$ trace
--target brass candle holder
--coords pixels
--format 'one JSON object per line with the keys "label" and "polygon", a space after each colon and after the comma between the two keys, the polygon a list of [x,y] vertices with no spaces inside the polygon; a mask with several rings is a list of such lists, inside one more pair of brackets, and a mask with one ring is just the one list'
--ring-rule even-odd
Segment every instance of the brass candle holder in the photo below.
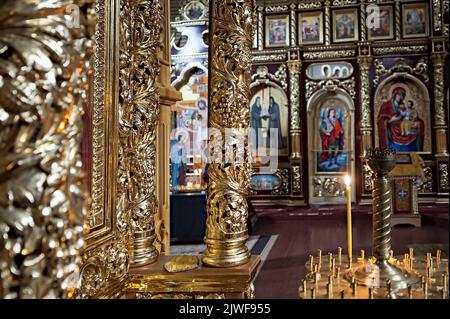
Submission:
{"label": "brass candle holder", "polygon": [[[448,279],[448,259],[443,259],[439,250],[434,258],[430,252],[424,256],[414,255],[412,247],[405,255],[395,257],[391,248],[391,228],[392,205],[391,188],[388,174],[396,165],[395,151],[388,149],[374,149],[367,152],[366,161],[373,172],[372,180],[373,192],[373,220],[372,257],[366,257],[363,249],[360,257],[353,264],[350,256],[343,256],[340,246],[337,251],[338,264],[331,262],[332,267],[318,267],[312,256],[307,264],[305,279],[299,289],[299,297],[308,299],[311,295],[305,293],[306,289],[314,288],[314,299],[322,299],[402,299],[435,299],[448,298]],[[330,259],[334,254],[329,253]],[[335,279],[330,280],[334,274]],[[319,250],[320,256],[323,251]]]}
{"label": "brass candle holder", "polygon": [[378,288],[387,286],[388,280],[393,291],[405,288],[420,281],[419,275],[408,267],[408,259],[401,264],[396,263],[396,260],[390,257],[391,243],[391,234],[392,198],[390,181],[387,174],[395,167],[396,163],[395,151],[388,149],[374,149],[367,152],[366,162],[373,171],[372,185],[373,207],[373,223],[372,254],[375,259],[372,261],[364,261],[356,267],[351,268],[347,275],[355,277],[358,284],[368,287]]}

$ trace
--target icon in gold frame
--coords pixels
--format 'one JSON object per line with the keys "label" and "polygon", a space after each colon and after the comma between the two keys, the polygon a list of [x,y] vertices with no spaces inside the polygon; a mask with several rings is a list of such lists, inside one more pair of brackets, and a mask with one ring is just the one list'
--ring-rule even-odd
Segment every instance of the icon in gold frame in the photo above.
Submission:
{"label": "icon in gold frame", "polygon": [[379,6],[379,16],[378,23],[375,23],[375,21],[372,21],[374,25],[372,28],[368,26],[368,40],[388,40],[394,38],[394,11],[392,6]]}
{"label": "icon in gold frame", "polygon": [[355,9],[345,9],[333,10],[333,42],[337,43],[340,42],[345,42],[358,41],[359,37],[359,31],[358,24],[359,26],[358,16],[358,12],[356,8]]}
{"label": "icon in gold frame", "polygon": [[289,46],[289,37],[290,39],[289,30],[289,17],[287,14],[283,15],[270,15],[265,17],[265,47],[278,47]]}
{"label": "icon in gold frame", "polygon": [[412,3],[408,4],[404,4],[402,7],[402,23],[403,37],[408,38],[427,37],[429,34],[429,9],[427,3]]}
{"label": "icon in gold frame", "polygon": [[299,44],[307,45],[308,44],[319,44],[323,43],[323,11],[312,11],[310,12],[303,12],[299,13],[298,17],[299,39]]}

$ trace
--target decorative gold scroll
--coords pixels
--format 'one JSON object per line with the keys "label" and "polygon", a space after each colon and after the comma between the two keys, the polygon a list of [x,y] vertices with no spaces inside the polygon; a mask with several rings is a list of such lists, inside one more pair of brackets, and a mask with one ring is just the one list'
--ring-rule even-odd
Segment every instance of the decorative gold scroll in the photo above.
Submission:
{"label": "decorative gold scroll", "polygon": [[130,221],[131,232],[130,247],[130,258],[131,265],[141,265],[153,262],[158,258],[158,252],[154,246],[155,236],[155,229],[154,216],[158,211],[155,183],[156,137],[159,114],[159,91],[157,83],[159,72],[158,50],[160,43],[162,8],[159,0],[121,0],[120,55],[120,95],[119,118],[119,134],[118,213],[128,217]]}
{"label": "decorative gold scroll", "polygon": [[67,23],[65,15],[67,7],[74,6],[73,1],[57,0],[49,2],[18,0],[0,2],[0,212],[0,298],[64,298],[68,296],[68,288],[71,283],[71,276],[77,272],[83,241],[82,237],[87,195],[84,188],[80,153],[83,106],[86,102],[87,70],[89,66],[87,53],[88,43],[82,27],[76,28]]}
{"label": "decorative gold scroll", "polygon": [[[213,3],[211,33],[210,90],[210,109],[209,117],[211,157],[208,171],[209,177],[207,209],[208,207],[207,224],[205,240],[207,247],[203,257],[203,263],[210,266],[221,267],[227,267],[246,263],[251,256],[245,244],[248,238],[247,225],[248,209],[247,198],[252,169],[247,135],[250,121],[249,112],[251,57],[252,38],[256,21],[254,16],[255,8],[255,0],[217,0]],[[225,129],[234,129],[233,137],[225,138]],[[226,156],[239,160],[228,164],[224,162]]]}

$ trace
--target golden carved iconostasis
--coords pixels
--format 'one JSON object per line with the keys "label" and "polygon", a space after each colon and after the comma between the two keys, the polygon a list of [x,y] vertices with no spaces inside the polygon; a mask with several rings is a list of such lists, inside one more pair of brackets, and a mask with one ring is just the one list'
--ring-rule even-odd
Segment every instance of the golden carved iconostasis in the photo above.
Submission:
{"label": "golden carved iconostasis", "polygon": [[[181,72],[188,63],[182,56],[173,56],[170,65],[169,2],[114,0],[83,1],[73,8],[72,1],[57,0],[52,8],[40,8],[38,3],[19,0],[1,3],[0,40],[6,49],[1,52],[7,67],[0,69],[3,83],[0,87],[2,146],[0,216],[2,275],[1,297],[116,297],[121,295],[128,279],[129,269],[152,261],[169,252],[168,205],[169,169],[157,170],[158,163],[166,168],[170,157],[171,106],[183,97],[170,87],[170,68]],[[274,98],[281,110],[281,140],[288,152],[280,154],[278,169],[266,175],[264,184],[254,179],[250,182],[253,199],[262,203],[306,204],[319,195],[341,199],[341,171],[318,174],[309,171],[317,146],[320,132],[331,132],[326,118],[332,114],[343,121],[341,134],[331,141],[336,153],[320,150],[332,166],[352,167],[357,187],[355,201],[362,202],[370,199],[369,173],[360,158],[369,147],[380,144],[380,130],[386,126],[380,119],[392,98],[413,102],[418,111],[406,128],[397,128],[394,142],[419,136],[425,165],[425,182],[419,186],[419,202],[448,202],[447,116],[445,109],[448,97],[448,40],[448,1],[383,1],[383,20],[381,32],[364,28],[367,2],[327,0],[257,7],[257,32],[253,42],[252,73],[248,85],[254,95],[282,89]],[[216,191],[207,214],[218,215],[220,203],[237,199],[243,217],[247,209],[245,195],[235,192],[225,199]],[[233,229],[241,262],[246,261],[250,254],[245,250],[246,228],[241,222]],[[242,106],[254,99],[239,91],[240,99],[234,98],[236,120],[245,127],[247,109]],[[204,65],[208,44],[204,22],[200,31],[202,51],[194,53],[195,62]],[[329,105],[320,102],[309,116],[307,103],[319,92],[330,94]],[[226,29],[247,44],[252,24]],[[224,242],[220,227],[210,222],[209,240]],[[251,58],[238,60],[236,74],[244,78]],[[186,13],[192,18],[205,20],[205,12],[193,7]],[[313,178],[321,179],[322,191],[315,193]],[[210,263],[228,262],[213,255],[208,255]],[[221,121],[220,108],[213,119],[219,130]],[[318,62],[322,73],[318,78],[312,70]],[[336,68],[332,64],[344,62],[352,67]],[[238,185],[247,190],[247,179],[241,179]],[[245,15],[254,7],[245,2]],[[217,180],[221,187],[228,188],[226,180]],[[336,92],[342,92],[348,98],[339,100]],[[251,295],[251,283],[246,282],[247,294]],[[225,173],[215,166],[216,176]],[[146,37],[141,37],[139,30],[147,30]],[[218,90],[211,94],[224,95],[224,91]],[[218,13],[232,15],[231,9]],[[250,173],[242,168],[241,173],[246,176]]]}
{"label": "golden carved iconostasis", "polygon": [[[253,44],[252,84],[278,82],[288,96],[289,121],[282,124],[289,127],[289,156],[279,156],[279,170],[273,172],[276,181],[273,189],[256,189],[253,194],[254,203],[271,205],[272,201],[295,205],[330,203],[345,204],[345,188],[342,176],[348,173],[354,178],[356,189],[352,189],[352,201],[363,204],[370,203],[371,190],[369,170],[360,159],[368,148],[375,146],[389,146],[400,152],[417,152],[424,160],[425,177],[417,183],[420,203],[448,202],[448,163],[446,139],[448,103],[445,96],[449,86],[444,73],[448,72],[448,42],[444,37],[448,35],[448,3],[444,1],[308,1],[280,5],[268,3],[258,5],[257,32]],[[331,133],[327,110],[333,109],[334,119],[339,123],[340,131],[331,139],[327,134]],[[399,93],[399,104],[394,112],[388,104],[392,102],[394,93]],[[386,118],[391,119],[395,112],[399,118],[392,124],[383,122]],[[342,108],[351,111],[347,121]],[[323,102],[316,97],[323,93]],[[284,182],[279,181],[282,169]],[[340,97],[341,103],[332,100]],[[378,13],[379,20],[373,19]]]}
{"label": "golden carved iconostasis", "polygon": [[[256,162],[251,185],[253,203],[271,206],[274,202],[291,205],[302,205],[328,203],[345,204],[345,188],[342,176],[348,173],[353,176],[357,187],[353,188],[352,201],[364,204],[370,202],[370,172],[360,159],[368,148],[380,145],[379,140],[392,133],[382,133],[389,128],[378,123],[380,117],[393,115],[380,112],[381,106],[392,99],[393,90],[404,88],[400,113],[414,115],[413,120],[398,121],[390,146],[400,152],[419,152],[424,159],[425,178],[418,181],[419,201],[430,203],[446,202],[448,179],[447,147],[444,142],[447,124],[445,113],[447,83],[444,76],[444,64],[448,64],[447,48],[448,42],[443,38],[448,32],[448,4],[437,1],[308,1],[278,5],[269,2],[257,3],[257,28],[252,47],[252,74],[250,111],[251,125],[262,127],[263,142],[267,137],[269,127],[268,114],[270,94],[280,106],[281,132],[279,142],[283,147],[278,149],[278,167],[262,173],[259,168],[265,166]],[[179,78],[181,73],[206,55],[201,49],[184,51],[174,47],[172,51],[173,59],[172,80]],[[326,137],[327,132],[320,129],[327,124],[326,110],[331,108],[335,97],[342,100],[335,116],[342,130],[334,139]],[[198,39],[206,30],[196,31],[191,22],[178,18],[172,24],[179,31],[178,38]],[[324,99],[330,98],[330,104],[314,103],[322,92]],[[339,118],[342,114],[341,107],[352,112],[347,119]],[[372,18],[379,13],[379,20]],[[401,126],[407,127],[402,133]],[[172,20],[179,16],[173,14]],[[198,40],[190,43],[202,43]],[[413,104],[409,111],[408,104]]]}

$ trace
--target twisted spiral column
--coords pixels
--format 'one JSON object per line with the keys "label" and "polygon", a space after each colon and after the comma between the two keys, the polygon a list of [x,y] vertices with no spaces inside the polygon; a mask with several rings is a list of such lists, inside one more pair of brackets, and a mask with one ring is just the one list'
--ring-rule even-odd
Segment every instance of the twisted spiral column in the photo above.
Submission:
{"label": "twisted spiral column", "polygon": [[378,148],[367,150],[366,160],[373,173],[372,178],[373,216],[372,253],[375,258],[375,263],[371,260],[361,262],[348,272],[349,277],[353,276],[358,284],[370,287],[391,287],[392,291],[396,291],[417,283],[419,278],[415,273],[403,265],[397,263],[397,261],[390,256],[391,246],[391,231],[392,201],[390,181],[388,177],[389,172],[395,167],[396,163],[395,151],[391,149],[383,149]]}
{"label": "twisted spiral column", "polygon": [[392,206],[392,202],[390,182],[386,175],[376,175],[372,182],[373,186],[372,196],[373,194],[373,239],[372,243],[373,255],[377,260],[387,260],[389,257],[389,253],[391,249],[391,226]]}

